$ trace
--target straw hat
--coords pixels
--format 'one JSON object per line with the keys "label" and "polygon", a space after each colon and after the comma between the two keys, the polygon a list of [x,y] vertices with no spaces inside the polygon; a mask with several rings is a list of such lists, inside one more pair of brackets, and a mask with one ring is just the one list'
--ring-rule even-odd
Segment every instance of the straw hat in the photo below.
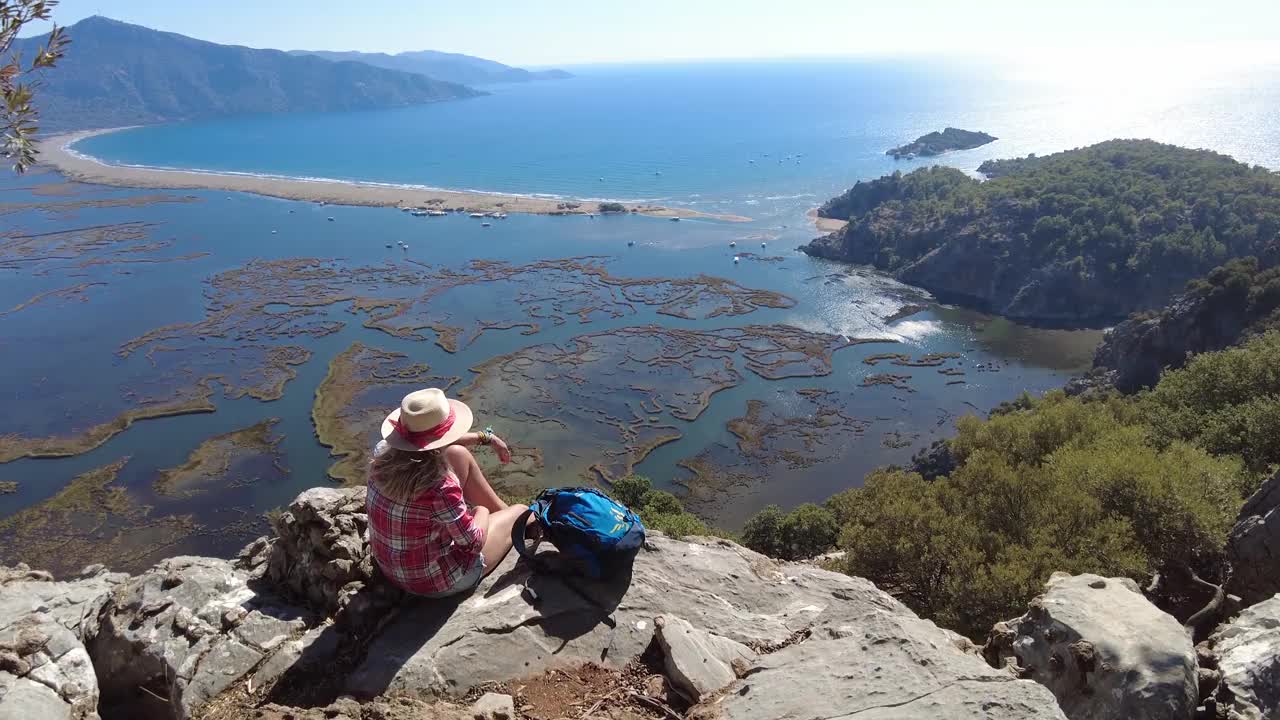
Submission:
{"label": "straw hat", "polygon": [[471,429],[474,414],[467,405],[457,400],[449,399],[441,389],[429,388],[410,393],[403,398],[400,407],[389,414],[382,424],[381,435],[390,446],[397,449],[414,452],[432,450],[452,444]]}

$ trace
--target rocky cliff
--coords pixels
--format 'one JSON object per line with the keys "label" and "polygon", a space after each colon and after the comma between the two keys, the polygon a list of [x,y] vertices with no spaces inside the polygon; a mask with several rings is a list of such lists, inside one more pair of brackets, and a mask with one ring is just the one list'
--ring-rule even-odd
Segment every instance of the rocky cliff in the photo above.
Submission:
{"label": "rocky cliff", "polygon": [[1247,336],[1280,326],[1280,268],[1274,266],[1280,259],[1280,251],[1274,248],[1260,259],[1251,257],[1232,261],[1210,272],[1204,279],[1193,282],[1188,290],[1158,312],[1130,317],[1110,330],[1095,355],[1095,370],[1117,388],[1126,393],[1155,385],[1164,369],[1182,367],[1191,355],[1224,349],[1239,342]]}
{"label": "rocky cliff", "polygon": [[[173,557],[132,578],[93,567],[63,582],[20,566],[0,574],[0,719],[177,718],[360,719],[609,717],[617,720],[647,718],[1073,718],[1063,683],[987,664],[970,642],[921,618],[867,581],[800,564],[776,562],[722,539],[675,540],[655,534],[626,578],[602,584],[532,573],[512,555],[470,596],[446,602],[404,598],[381,580],[364,543],[363,491],[322,489],[305,492],[274,522],[276,533],[251,544],[235,560]],[[1180,660],[1150,672],[1189,693],[1170,717],[1191,717],[1181,710],[1201,697],[1185,688],[1190,640],[1179,640],[1177,625],[1134,592],[1125,613],[1105,613],[1106,597],[1090,605],[1091,580],[1065,605],[1085,607],[1090,622],[1061,619],[1083,637],[1116,636],[1114,623],[1147,618],[1127,631],[1130,637],[1167,638]],[[1265,629],[1273,609],[1263,603],[1244,631],[1218,641],[1231,652],[1230,681],[1253,698],[1269,698],[1275,689],[1270,666],[1247,660],[1275,639]],[[1145,693],[1125,680],[1135,674],[1118,668],[1108,685],[1137,704]],[[1115,656],[1140,669],[1153,662],[1135,651]],[[1051,658],[1039,671],[1053,674]]]}

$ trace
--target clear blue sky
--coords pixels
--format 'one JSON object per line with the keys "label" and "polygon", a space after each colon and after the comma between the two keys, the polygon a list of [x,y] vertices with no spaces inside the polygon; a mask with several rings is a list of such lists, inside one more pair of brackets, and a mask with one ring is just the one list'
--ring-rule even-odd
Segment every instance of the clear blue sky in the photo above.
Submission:
{"label": "clear blue sky", "polygon": [[485,0],[481,2],[436,2],[389,0],[62,0],[54,19],[65,25],[95,14],[220,42],[262,47],[395,52],[425,48],[469,53],[523,66],[624,61],[834,55],[889,55],[978,53],[1025,57],[1040,55],[1099,58],[1115,52],[1168,55],[1186,60],[1275,58],[1280,49],[1280,0],[873,0]]}

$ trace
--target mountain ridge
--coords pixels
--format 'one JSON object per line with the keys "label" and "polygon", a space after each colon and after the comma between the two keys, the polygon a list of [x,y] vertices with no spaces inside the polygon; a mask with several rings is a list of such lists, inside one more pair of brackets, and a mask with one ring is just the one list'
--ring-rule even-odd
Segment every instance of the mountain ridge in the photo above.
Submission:
{"label": "mountain ridge", "polygon": [[378,52],[307,50],[292,50],[288,53],[295,56],[311,55],[333,61],[349,61],[360,62],[376,67],[420,74],[440,80],[468,85],[504,83],[514,83],[572,78],[571,74],[559,69],[532,71],[470,55],[432,50],[408,51],[393,54]]}
{"label": "mountain ridge", "polygon": [[[335,62],[317,57],[300,57],[278,50],[223,45],[94,15],[66,28],[72,44],[56,69],[43,73],[37,101],[43,130],[59,131],[187,120],[239,113],[380,109],[475,97],[486,93],[463,85],[355,62]],[[47,36],[21,38],[14,43],[13,52],[28,56]]]}

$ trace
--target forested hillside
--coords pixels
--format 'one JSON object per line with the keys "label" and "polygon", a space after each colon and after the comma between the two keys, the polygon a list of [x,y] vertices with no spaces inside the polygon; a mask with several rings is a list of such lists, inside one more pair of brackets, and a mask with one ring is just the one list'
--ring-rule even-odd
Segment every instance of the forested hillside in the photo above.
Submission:
{"label": "forested hillside", "polygon": [[[334,62],[311,56],[296,57],[284,52],[217,44],[95,16],[84,20],[66,29],[71,45],[55,70],[44,73],[38,95],[42,130],[57,130],[118,126],[198,118],[232,113],[345,110],[384,108],[472,97],[483,93],[464,86],[409,73],[352,62]],[[26,38],[15,43],[14,51],[29,57],[44,38]]]}
{"label": "forested hillside", "polygon": [[1262,167],[1250,167],[1221,154],[1140,140],[1117,140],[1052,155],[983,164],[992,179],[983,182],[952,168],[932,167],[860,183],[822,206],[820,216],[850,220],[844,229],[808,244],[809,254],[875,266],[948,299],[968,303],[1015,318],[1070,324],[1112,322],[1136,311],[1160,308],[1194,279],[1232,258],[1254,255],[1265,268],[1275,264],[1280,252],[1280,176]]}

